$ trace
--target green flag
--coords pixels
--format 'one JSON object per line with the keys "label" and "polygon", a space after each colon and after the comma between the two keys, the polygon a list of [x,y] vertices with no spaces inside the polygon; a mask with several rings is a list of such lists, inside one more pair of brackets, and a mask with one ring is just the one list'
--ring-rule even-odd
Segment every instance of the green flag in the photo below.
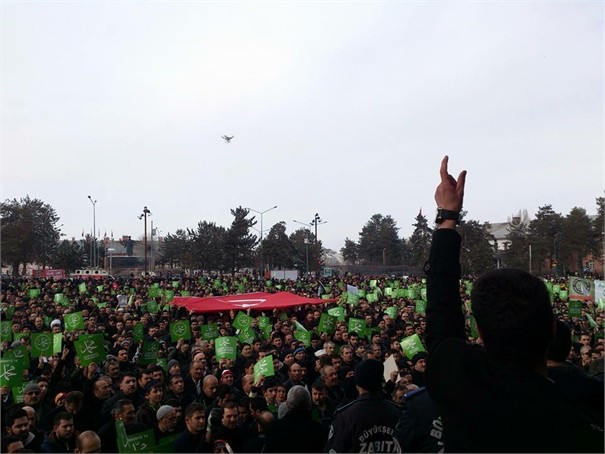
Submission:
{"label": "green flag", "polygon": [[272,325],[267,325],[261,332],[261,337],[266,340],[270,338],[272,333],[273,327]]}
{"label": "green flag", "polygon": [[144,341],[143,346],[141,351],[140,362],[143,365],[155,364],[157,360],[157,356],[159,348],[159,341]]}
{"label": "green flag", "polygon": [[237,339],[232,336],[225,336],[223,337],[218,337],[215,341],[216,360],[225,359],[236,359],[236,351]]}
{"label": "green flag", "polygon": [[331,334],[335,332],[337,321],[337,317],[326,313],[322,313],[320,319],[319,323],[318,328],[319,333],[326,333]]}
{"label": "green flag", "polygon": [[0,339],[1,341],[5,341],[12,342],[13,337],[12,326],[11,321],[1,321],[0,324]]}
{"label": "green flag", "polygon": [[416,291],[414,287],[408,287],[407,290],[407,298],[413,300],[416,298]]}
{"label": "green flag", "polygon": [[366,322],[364,319],[350,318],[349,317],[348,324],[348,332],[356,332],[360,337],[364,337],[366,328]]}
{"label": "green flag", "polygon": [[378,301],[378,294],[376,293],[367,293],[366,295],[366,299],[368,302],[369,303],[374,303]]}
{"label": "green flag", "polygon": [[478,339],[479,337],[479,332],[477,326],[476,321],[473,315],[471,314],[469,318],[470,324],[471,335],[474,339]]}
{"label": "green flag", "polygon": [[307,329],[296,320],[294,320],[295,328],[297,330],[303,331],[307,331]]}
{"label": "green flag", "polygon": [[308,348],[311,344],[311,333],[307,331],[295,330],[293,333],[295,339],[301,342]]}
{"label": "green flag", "polygon": [[33,333],[30,338],[31,340],[31,348],[30,353],[32,358],[49,357],[53,355],[53,334],[49,333]]}
{"label": "green flag", "polygon": [[160,309],[159,305],[155,300],[151,300],[146,303],[146,305],[147,311],[152,314],[156,314]]}
{"label": "green flag", "polygon": [[147,292],[148,298],[153,299],[159,296],[159,290],[161,290],[157,287],[150,287]]}
{"label": "green flag", "polygon": [[65,329],[67,331],[75,331],[84,329],[84,325],[82,312],[77,312],[71,313],[64,315]]}
{"label": "green flag", "polygon": [[102,334],[93,334],[91,335],[86,335],[80,336],[78,340],[74,341],[75,348],[81,365],[85,367],[92,363],[100,364],[105,360],[107,355],[105,350],[103,336]]}
{"label": "green flag", "polygon": [[28,297],[31,299],[37,298],[40,294],[40,289],[36,288],[32,288],[34,289],[29,289],[28,293]]}
{"label": "green flag", "polygon": [[200,325],[200,335],[201,339],[206,340],[213,340],[219,337],[218,323],[211,323],[204,325]]}
{"label": "green flag", "polygon": [[572,300],[570,300],[568,304],[568,316],[571,317],[580,317],[582,314],[582,301]]}
{"label": "green flag", "polygon": [[3,386],[13,387],[20,386],[23,380],[22,369],[24,369],[20,367],[19,360],[13,358],[9,359],[5,358],[0,359],[0,386],[5,387]]}
{"label": "green flag", "polygon": [[384,290],[385,297],[386,296],[392,296],[393,294],[393,289],[390,287],[386,287]]}
{"label": "green flag", "polygon": [[559,297],[562,301],[566,301],[568,298],[568,291],[566,290],[560,290],[559,293]]}
{"label": "green flag", "polygon": [[239,330],[243,330],[251,327],[253,318],[240,311],[237,314],[234,321],[233,322],[233,326]]}
{"label": "green flag", "polygon": [[423,345],[418,334],[414,334],[414,335],[407,337],[400,342],[403,351],[406,357],[411,360],[416,353],[421,352],[427,352]]}
{"label": "green flag", "polygon": [[25,390],[26,386],[33,382],[31,381],[27,381],[29,382],[22,382],[22,384],[11,388],[14,403],[22,403],[23,401],[23,397]]}
{"label": "green flag", "polygon": [[64,298],[64,294],[62,293],[56,293],[53,298],[53,299],[56,304],[60,304],[63,298]]}
{"label": "green flag", "polygon": [[62,333],[57,333],[53,334],[53,354],[61,354],[62,352],[62,345],[63,337]]}
{"label": "green flag", "polygon": [[260,376],[268,377],[276,375],[275,374],[273,362],[273,355],[268,355],[263,358],[258,360],[254,367],[254,381],[257,382]]}
{"label": "green flag", "polygon": [[178,281],[172,281],[172,287],[174,288],[178,288],[180,284],[180,282]]}
{"label": "green flag", "polygon": [[593,329],[595,329],[599,328],[599,327],[596,321],[592,318],[590,314],[586,314],[586,317],[590,325]]}
{"label": "green flag", "polygon": [[128,436],[125,430],[123,421],[119,420],[115,420],[118,443],[118,449],[119,453],[150,453],[155,452],[155,435],[152,429],[135,433]]}
{"label": "green flag", "polygon": [[165,292],[166,302],[170,302],[174,300],[175,291],[173,290],[166,290]]}
{"label": "green flag", "polygon": [[83,294],[87,292],[87,288],[86,283],[80,283],[78,287],[80,295],[81,294]]}
{"label": "green flag", "polygon": [[189,340],[191,339],[191,335],[190,324],[189,320],[180,320],[170,323],[169,329],[172,342],[176,342],[180,339]]}
{"label": "green flag", "polygon": [[371,288],[375,288],[377,285],[377,280],[375,279],[371,279],[373,280],[370,280],[369,284]]}
{"label": "green flag", "polygon": [[361,296],[361,294],[359,293],[353,293],[347,292],[347,304],[354,306],[359,304],[359,300]]}
{"label": "green flag", "polygon": [[104,287],[103,285],[102,285],[98,285],[96,286],[97,292],[101,293],[102,291],[103,293]]}
{"label": "green flag", "polygon": [[422,287],[420,290],[420,295],[422,300],[427,301],[427,291],[426,287]]}
{"label": "green flag", "polygon": [[261,331],[267,326],[270,326],[270,318],[265,316],[260,316],[257,318],[258,322],[258,326]]}

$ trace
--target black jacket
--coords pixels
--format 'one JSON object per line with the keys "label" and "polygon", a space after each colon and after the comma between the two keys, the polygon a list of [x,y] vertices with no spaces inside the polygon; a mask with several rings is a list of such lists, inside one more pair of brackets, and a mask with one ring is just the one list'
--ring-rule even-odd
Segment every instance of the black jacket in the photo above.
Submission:
{"label": "black jacket", "polygon": [[439,413],[439,409],[437,405],[427,392],[425,387],[406,393],[402,412],[395,430],[395,435],[399,442],[403,452],[431,452],[435,453],[444,451],[443,434],[443,426]]}
{"label": "black jacket", "polygon": [[313,420],[309,411],[290,411],[283,418],[276,421],[267,428],[264,452],[289,452],[308,453],[321,452],[327,439],[328,433],[328,428]]}
{"label": "black jacket", "polygon": [[603,432],[578,406],[564,397],[552,381],[534,371],[501,364],[489,359],[481,346],[466,344],[464,317],[459,290],[460,268],[460,235],[452,229],[439,229],[434,234],[429,261],[425,267],[427,274],[427,318],[426,339],[430,356],[427,362],[426,381],[429,394],[438,403],[443,422],[445,447],[452,452],[604,452]]}
{"label": "black jacket", "polygon": [[339,453],[344,452],[378,452],[385,453],[394,452],[398,453],[402,452],[399,442],[394,436],[394,432],[401,410],[396,404],[380,395],[367,393],[361,395],[354,401],[336,410],[327,443],[324,449],[325,452],[332,451]]}

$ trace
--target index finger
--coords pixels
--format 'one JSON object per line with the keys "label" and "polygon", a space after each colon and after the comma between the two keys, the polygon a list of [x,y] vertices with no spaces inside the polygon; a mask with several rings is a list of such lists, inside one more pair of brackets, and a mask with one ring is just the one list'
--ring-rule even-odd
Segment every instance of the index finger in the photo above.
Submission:
{"label": "index finger", "polygon": [[441,162],[440,173],[441,178],[442,182],[447,180],[449,175],[448,172],[448,162],[449,158],[448,155],[445,155]]}

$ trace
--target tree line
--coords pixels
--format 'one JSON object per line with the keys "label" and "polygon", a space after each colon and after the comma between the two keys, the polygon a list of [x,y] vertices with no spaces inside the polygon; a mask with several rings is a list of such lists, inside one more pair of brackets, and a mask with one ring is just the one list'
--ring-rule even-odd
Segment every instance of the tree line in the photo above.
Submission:
{"label": "tree line", "polygon": [[[592,220],[583,208],[574,207],[566,216],[554,211],[552,205],[541,206],[531,222],[518,216],[512,219],[505,241],[505,248],[501,250],[491,232],[491,224],[467,218],[467,213],[463,213],[459,230],[463,238],[461,263],[464,273],[476,275],[499,266],[515,267],[525,269],[532,263],[532,271],[541,273],[554,272],[562,274],[584,270],[587,257],[602,257],[604,234],[604,198],[596,198],[597,216]],[[257,222],[248,209],[239,206],[230,210],[233,220],[228,228],[206,221],[200,221],[195,228],[182,228],[166,235],[161,245],[156,263],[164,267],[194,270],[232,272],[243,268],[298,269],[304,272],[323,267],[324,248],[309,228],[301,228],[288,235],[284,221],[274,224],[265,235],[258,235]],[[89,236],[79,241],[62,240],[58,214],[49,204],[28,197],[8,200],[1,204],[1,231],[2,265],[12,265],[13,274],[25,273],[25,263],[35,263],[46,267],[61,268],[69,271],[86,266],[93,239]],[[401,265],[420,270],[427,259],[430,243],[435,226],[421,210],[413,221],[414,232],[407,238],[400,237],[398,224],[390,215],[374,214],[361,229],[356,241],[347,237],[340,251],[347,265],[391,267]],[[100,245],[100,258],[104,257],[104,248]]]}

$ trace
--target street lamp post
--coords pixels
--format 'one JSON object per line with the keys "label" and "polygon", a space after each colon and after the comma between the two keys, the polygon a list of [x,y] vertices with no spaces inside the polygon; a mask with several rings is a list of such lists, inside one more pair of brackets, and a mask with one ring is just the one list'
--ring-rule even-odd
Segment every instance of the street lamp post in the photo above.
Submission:
{"label": "street lamp post", "polygon": [[292,221],[310,227],[314,227],[315,233],[314,245],[315,253],[315,274],[317,278],[319,275],[319,252],[318,237],[317,228],[318,224],[323,224],[327,222],[327,221],[321,219],[317,212],[313,219],[310,223],[306,223],[295,220]]}
{"label": "street lamp post", "polygon": [[261,275],[264,279],[264,265],[263,242],[262,244],[263,238],[263,215],[268,212],[272,210],[277,208],[277,205],[263,211],[260,211],[247,207],[247,209],[256,213],[260,214],[261,225],[260,228],[260,238],[261,258]]}
{"label": "street lamp post", "polygon": [[144,218],[144,274],[146,277],[148,273],[147,248],[147,216],[151,214],[150,210],[148,210],[147,206],[145,206],[142,214],[138,216],[139,220]]}
{"label": "street lamp post", "polygon": [[91,249],[92,250],[91,259],[91,267],[97,267],[96,258],[96,206],[97,200],[93,200],[93,198],[89,195],[88,194],[88,199],[89,199],[92,205],[93,209],[93,233],[92,237],[93,245]]}
{"label": "street lamp post", "polygon": [[305,237],[304,241],[306,252],[306,273],[308,276],[309,272],[309,261],[308,250],[308,246],[310,243],[309,239]]}

